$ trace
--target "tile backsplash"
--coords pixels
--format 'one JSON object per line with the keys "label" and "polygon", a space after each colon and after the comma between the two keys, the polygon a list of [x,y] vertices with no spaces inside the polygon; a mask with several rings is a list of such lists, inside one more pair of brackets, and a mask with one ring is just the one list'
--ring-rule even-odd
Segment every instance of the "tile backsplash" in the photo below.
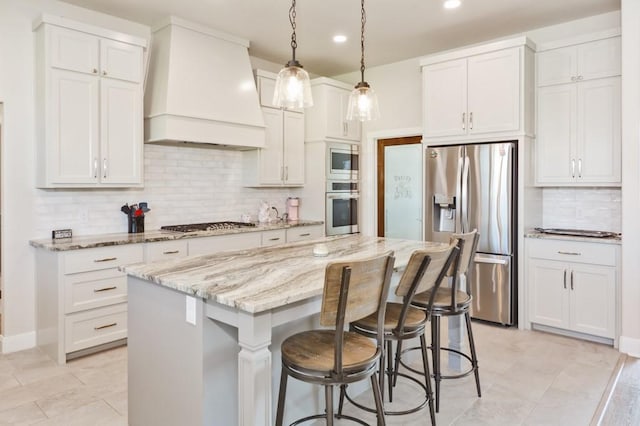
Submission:
{"label": "tile backsplash", "polygon": [[238,151],[186,146],[172,146],[145,144],[144,188],[132,189],[37,190],[36,211],[36,233],[33,238],[45,238],[51,236],[51,229],[72,228],[75,235],[121,232],[127,232],[127,216],[120,211],[120,207],[126,203],[132,204],[147,200],[150,210],[145,219],[145,229],[157,229],[163,225],[228,220],[240,220],[240,214],[250,213],[256,221],[260,202],[267,201],[283,213],[287,196],[298,196],[299,188],[246,188],[242,186],[242,152]]}
{"label": "tile backsplash", "polygon": [[542,192],[543,214],[543,227],[552,228],[570,228],[606,231],[621,232],[621,190],[617,188],[544,188]]}

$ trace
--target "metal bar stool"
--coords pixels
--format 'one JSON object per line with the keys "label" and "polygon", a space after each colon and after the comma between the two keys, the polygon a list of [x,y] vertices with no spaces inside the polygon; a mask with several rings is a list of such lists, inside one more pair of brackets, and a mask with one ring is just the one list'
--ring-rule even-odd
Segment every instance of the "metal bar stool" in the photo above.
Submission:
{"label": "metal bar stool", "polygon": [[[468,233],[460,234],[453,234],[452,238],[457,244],[460,249],[460,257],[457,267],[454,263],[454,268],[448,272],[451,277],[451,288],[436,287],[415,295],[412,302],[413,306],[423,309],[431,316],[432,338],[433,375],[435,383],[435,390],[436,412],[439,412],[440,390],[440,383],[442,379],[450,379],[461,378],[474,373],[478,397],[481,397],[481,391],[478,367],[478,361],[473,336],[469,311],[472,299],[470,286],[467,280],[466,291],[459,290],[460,275],[466,277],[477,248],[479,236],[476,229]],[[464,315],[469,343],[470,355],[456,349],[440,346],[440,325],[442,316],[460,316]],[[470,362],[472,368],[459,374],[447,375],[441,375],[440,355],[442,350],[456,353]]]}
{"label": "metal bar stool", "polygon": [[[377,409],[378,425],[385,425],[381,393],[377,376],[377,364],[381,357],[383,345],[382,332],[384,325],[384,316],[394,261],[393,252],[389,251],[381,255],[359,260],[329,263],[326,268],[324,289],[320,319],[320,325],[336,328],[301,332],[287,338],[282,344],[282,369],[276,419],[276,425],[281,426],[283,422],[287,383],[287,378],[291,376],[302,381],[325,386],[326,414],[316,414],[296,420],[292,425],[296,425],[312,419],[325,418],[327,425],[333,425],[333,387],[370,378]],[[380,337],[374,341],[357,333],[344,330],[344,325],[370,315],[375,315]],[[340,417],[365,425],[365,421],[349,416]]]}
{"label": "metal bar stool", "polygon": [[[402,415],[412,413],[422,409],[428,402],[432,425],[436,424],[432,389],[425,335],[426,324],[428,320],[428,314],[423,310],[410,305],[414,297],[418,292],[423,292],[432,287],[438,288],[445,277],[451,265],[458,257],[459,247],[455,243],[448,246],[414,251],[396,289],[396,295],[402,298],[402,303],[387,303],[385,316],[384,333],[384,341],[387,352],[387,369],[385,373],[384,351],[380,363],[380,385],[384,399],[384,389],[385,374],[388,376],[389,402],[393,402],[393,390],[399,376],[411,380],[421,386],[425,393],[425,399],[418,405],[408,409],[400,410],[385,409],[385,415]],[[422,381],[412,376],[399,372],[400,355],[403,341],[419,337],[421,345],[423,366]],[[351,323],[351,330],[371,338],[377,338],[379,334],[375,315],[371,315],[363,319]],[[354,405],[367,411],[374,412],[372,408],[363,405],[353,400],[347,393],[347,385],[342,385],[341,390],[339,412],[341,414],[343,402],[345,397]],[[395,361],[392,356],[393,341],[397,342],[397,348]]]}

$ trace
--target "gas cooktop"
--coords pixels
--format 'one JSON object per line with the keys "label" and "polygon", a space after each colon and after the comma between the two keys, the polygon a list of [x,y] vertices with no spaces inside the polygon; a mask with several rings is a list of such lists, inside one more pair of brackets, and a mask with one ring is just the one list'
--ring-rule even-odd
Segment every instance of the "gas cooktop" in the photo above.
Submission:
{"label": "gas cooktop", "polygon": [[188,233],[186,232],[209,231],[227,229],[236,229],[248,227],[253,227],[257,226],[253,223],[249,223],[228,221],[223,221],[221,222],[200,223],[194,224],[185,224],[177,225],[161,226],[161,230],[164,230]]}

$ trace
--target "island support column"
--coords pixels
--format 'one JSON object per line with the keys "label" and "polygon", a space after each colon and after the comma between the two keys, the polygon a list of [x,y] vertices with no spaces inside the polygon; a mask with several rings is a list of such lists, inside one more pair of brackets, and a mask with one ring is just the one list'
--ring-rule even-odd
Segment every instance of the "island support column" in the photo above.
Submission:
{"label": "island support column", "polygon": [[239,383],[238,396],[239,402],[238,407],[239,411],[238,416],[240,426],[270,426],[272,417],[272,399],[271,382],[272,358],[270,350],[272,326],[271,321],[271,313],[267,311],[259,314],[252,314],[244,312],[238,312],[238,339],[241,349],[238,355],[238,379]]}

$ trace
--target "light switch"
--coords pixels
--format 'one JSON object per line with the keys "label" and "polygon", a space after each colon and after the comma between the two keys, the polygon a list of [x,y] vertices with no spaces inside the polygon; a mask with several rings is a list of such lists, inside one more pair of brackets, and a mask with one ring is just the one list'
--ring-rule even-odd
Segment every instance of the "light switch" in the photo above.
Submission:
{"label": "light switch", "polygon": [[195,298],[190,296],[186,296],[186,322],[191,324],[196,325],[196,300]]}

